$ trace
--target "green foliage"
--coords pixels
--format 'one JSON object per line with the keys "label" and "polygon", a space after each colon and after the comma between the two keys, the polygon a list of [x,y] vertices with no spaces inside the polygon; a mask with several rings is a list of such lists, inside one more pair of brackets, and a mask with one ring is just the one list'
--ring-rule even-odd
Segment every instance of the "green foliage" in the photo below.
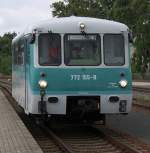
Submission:
{"label": "green foliage", "polygon": [[144,73],[146,71],[146,67],[149,62],[150,64],[150,1],[148,0],[77,0],[66,0],[62,2],[56,2],[52,4],[53,12],[53,16],[61,17],[74,15],[79,16],[86,16],[100,18],[104,18],[113,20],[121,22],[127,24],[132,31],[133,31],[134,37],[134,46],[136,49],[135,56],[133,56],[134,65],[132,66],[135,72],[140,72]]}
{"label": "green foliage", "polygon": [[132,4],[133,4],[134,8],[136,7],[137,8],[135,12],[137,16],[136,21],[135,31],[136,37],[135,42],[137,58],[137,72],[140,72],[145,73],[147,67],[147,63],[150,63],[150,2],[149,4],[148,0],[134,0]]}
{"label": "green foliage", "polygon": [[136,20],[135,16],[134,11],[131,6],[131,1],[129,0],[123,0],[125,1],[120,0],[116,0],[113,5],[112,7],[112,11],[110,13],[111,18],[115,20],[126,24],[131,28],[132,28],[136,25],[134,24]]}
{"label": "green foliage", "polygon": [[11,73],[11,56],[9,55],[10,56],[7,55],[3,55],[5,56],[0,56],[0,73],[7,75],[10,75]]}
{"label": "green foliage", "polygon": [[[52,4],[53,12],[52,10],[53,16],[62,17],[64,17],[73,15],[80,16],[86,16],[91,17],[104,18],[108,15],[107,14],[108,11],[105,10],[109,10],[111,7],[114,0],[77,0],[66,0],[63,2],[60,1]],[[104,6],[106,7],[103,7]]]}
{"label": "green foliage", "polygon": [[0,37],[0,73],[6,74],[7,75],[11,74],[11,44],[13,37],[17,34],[13,33],[7,33],[2,36],[4,37]]}

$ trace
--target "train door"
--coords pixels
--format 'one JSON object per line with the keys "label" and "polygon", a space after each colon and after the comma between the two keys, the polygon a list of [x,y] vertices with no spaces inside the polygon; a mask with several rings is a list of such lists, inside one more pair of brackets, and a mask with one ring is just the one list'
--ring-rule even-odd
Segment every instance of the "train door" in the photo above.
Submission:
{"label": "train door", "polygon": [[28,61],[29,46],[28,43],[27,38],[24,39],[25,49],[24,63],[25,67],[25,107],[24,108],[26,113],[27,113],[28,107],[28,83],[29,77],[28,76],[29,72],[28,74],[29,61],[28,63],[29,59]]}
{"label": "train door", "polygon": [[18,41],[18,45],[17,60],[17,64],[18,66],[17,71],[18,79],[17,77],[18,87],[17,91],[18,97],[19,106],[20,104],[24,109],[25,105],[25,59],[24,61],[25,55],[25,48],[24,39],[20,39],[19,43]]}

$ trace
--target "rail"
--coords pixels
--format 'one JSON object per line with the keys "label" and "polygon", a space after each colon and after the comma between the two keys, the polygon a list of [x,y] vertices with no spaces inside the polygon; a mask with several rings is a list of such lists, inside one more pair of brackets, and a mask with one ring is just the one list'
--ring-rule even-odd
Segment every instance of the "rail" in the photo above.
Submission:
{"label": "rail", "polygon": [[43,132],[45,132],[52,138],[55,143],[60,149],[61,150],[63,151],[61,152],[70,153],[74,153],[71,148],[71,146],[67,144],[60,138],[49,128],[47,126],[41,125],[40,124],[41,129],[45,131]]}
{"label": "rail", "polygon": [[[63,130],[63,136],[59,136],[59,131],[58,134],[56,130],[54,133],[51,129],[47,128],[46,129],[44,128],[56,141],[59,145],[64,145],[67,150],[66,152],[70,153],[79,152],[108,152],[112,153],[116,152],[125,153],[123,152],[130,153],[140,153],[145,152],[146,149],[144,148],[139,149],[140,147],[137,143],[135,146],[134,141],[130,142],[127,141],[129,140],[122,140],[124,139],[120,137],[118,133],[116,135],[116,132],[110,130],[103,126],[98,129],[94,127],[90,126],[78,126],[80,127],[71,128],[71,130],[72,132],[68,134],[68,130],[69,132],[68,128],[67,131]],[[77,134],[74,129],[78,130]],[[148,150],[147,153],[149,152]]]}

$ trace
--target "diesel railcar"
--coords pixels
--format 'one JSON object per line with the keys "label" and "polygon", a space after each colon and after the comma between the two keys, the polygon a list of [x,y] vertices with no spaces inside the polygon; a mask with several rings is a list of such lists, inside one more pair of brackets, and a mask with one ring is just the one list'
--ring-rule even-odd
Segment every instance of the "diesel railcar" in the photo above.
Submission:
{"label": "diesel railcar", "polygon": [[124,24],[108,20],[84,17],[80,17],[70,16],[72,17],[56,18],[38,23],[29,27],[15,38],[12,43],[12,88],[12,95],[27,114],[40,115],[45,115],[53,117],[57,116],[69,118],[98,120],[106,114],[127,114],[131,109],[132,101],[132,97],[130,57],[130,51],[129,46],[130,36],[128,27]]}

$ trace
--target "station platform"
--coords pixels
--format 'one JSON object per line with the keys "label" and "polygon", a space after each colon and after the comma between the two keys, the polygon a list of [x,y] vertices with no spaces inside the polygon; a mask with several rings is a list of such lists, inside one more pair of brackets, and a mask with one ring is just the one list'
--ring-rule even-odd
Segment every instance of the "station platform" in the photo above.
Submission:
{"label": "station platform", "polygon": [[150,88],[150,82],[141,82],[133,81],[132,84],[133,87],[137,87]]}
{"label": "station platform", "polygon": [[27,129],[24,124],[16,113],[15,111],[10,104],[1,91],[0,92],[0,153],[43,153],[43,152],[28,130]]}

